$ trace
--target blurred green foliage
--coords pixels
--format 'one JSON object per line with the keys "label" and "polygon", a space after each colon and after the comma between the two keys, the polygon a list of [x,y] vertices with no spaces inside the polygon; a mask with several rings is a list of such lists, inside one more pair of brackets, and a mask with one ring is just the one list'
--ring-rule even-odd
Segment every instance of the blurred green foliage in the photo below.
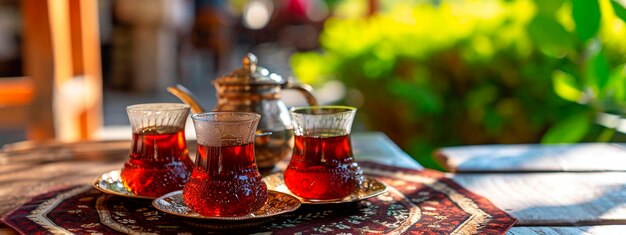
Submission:
{"label": "blurred green foliage", "polygon": [[[427,167],[438,168],[430,154],[436,147],[465,144],[542,142],[547,143],[580,141],[588,137],[598,112],[621,113],[626,105],[626,11],[623,3],[616,0],[589,0],[417,1],[385,1],[377,13],[369,16],[356,9],[366,9],[361,1],[347,0],[344,6],[337,6],[335,16],[327,21],[320,37],[321,51],[297,53],[292,58],[293,71],[303,82],[316,85],[335,79],[342,81],[349,89],[345,102],[359,107],[359,118],[372,129],[384,131],[406,151]],[[611,139],[604,134],[602,139]]]}

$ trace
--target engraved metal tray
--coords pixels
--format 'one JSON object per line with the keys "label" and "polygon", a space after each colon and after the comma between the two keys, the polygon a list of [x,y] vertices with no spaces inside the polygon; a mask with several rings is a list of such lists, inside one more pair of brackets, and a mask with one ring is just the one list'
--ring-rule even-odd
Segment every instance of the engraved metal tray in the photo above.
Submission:
{"label": "engraved metal tray", "polygon": [[137,195],[129,191],[124,188],[122,180],[120,176],[120,170],[115,170],[103,174],[99,176],[92,182],[92,186],[97,189],[107,194],[115,195],[125,197],[143,199],[155,199],[155,197]]}
{"label": "engraved metal tray", "polygon": [[358,202],[358,201],[377,196],[385,192],[387,188],[385,184],[373,178],[365,176],[365,180],[360,184],[355,192],[350,195],[343,198],[337,199],[324,200],[318,199],[310,199],[302,198],[292,193],[287,187],[284,182],[283,175],[282,173],[274,173],[263,178],[269,190],[274,190],[280,192],[286,193],[295,197],[302,201],[302,204],[336,204]]}
{"label": "engraved metal tray", "polygon": [[211,216],[203,216],[194,211],[186,205],[182,197],[182,190],[178,190],[164,195],[154,200],[152,204],[156,209],[165,213],[186,218],[183,222],[196,226],[212,229],[229,229],[250,227],[259,225],[278,215],[294,211],[300,207],[301,203],[297,198],[288,194],[271,190],[268,190],[268,198],[264,206],[258,210],[242,216],[227,217]]}
{"label": "engraved metal tray", "polygon": [[238,221],[250,219],[256,219],[270,217],[296,210],[300,206],[301,202],[295,197],[288,194],[272,190],[268,190],[268,199],[263,207],[256,211],[242,216],[227,217],[213,216],[203,216],[194,211],[185,204],[182,195],[182,190],[178,190],[164,195],[154,200],[152,204],[157,209],[166,213],[189,218],[211,220],[236,220]]}

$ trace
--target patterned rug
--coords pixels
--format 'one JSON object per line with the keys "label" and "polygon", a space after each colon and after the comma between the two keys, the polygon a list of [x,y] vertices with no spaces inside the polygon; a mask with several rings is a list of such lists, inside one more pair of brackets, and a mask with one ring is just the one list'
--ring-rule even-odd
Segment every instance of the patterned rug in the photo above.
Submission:
{"label": "patterned rug", "polygon": [[[235,230],[238,233],[293,234],[372,234],[505,234],[517,220],[495,206],[486,199],[463,188],[439,172],[430,170],[419,171],[366,162],[360,162],[361,166],[367,175],[372,176],[390,186],[386,192],[378,196],[354,204],[325,206],[304,206],[292,213],[281,215],[255,227]],[[208,230],[195,223],[190,223],[189,219],[180,218],[160,212],[153,208],[149,200],[131,199],[104,194],[88,185],[82,185],[49,192],[36,197],[2,218],[4,222],[22,234],[53,233],[99,233],[110,234],[123,233],[146,234],[166,234],[177,233],[182,234],[217,233],[225,231]]]}

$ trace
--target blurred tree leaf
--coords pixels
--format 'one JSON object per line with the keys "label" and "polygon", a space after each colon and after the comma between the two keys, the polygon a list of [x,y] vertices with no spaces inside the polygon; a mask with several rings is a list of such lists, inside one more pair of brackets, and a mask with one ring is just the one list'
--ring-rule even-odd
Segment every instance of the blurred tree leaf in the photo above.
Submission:
{"label": "blurred tree leaf", "polygon": [[443,107],[442,101],[437,97],[437,95],[432,88],[411,85],[411,84],[398,78],[392,80],[387,83],[387,89],[394,95],[412,103],[417,112],[421,113],[428,114],[438,113],[442,111]]}
{"label": "blurred tree leaf", "polygon": [[558,9],[560,8],[564,1],[565,0],[534,0],[534,2],[540,12],[544,12],[550,14],[554,12]]}
{"label": "blurred tree leaf", "polygon": [[582,93],[578,87],[576,83],[576,79],[572,75],[562,71],[558,70],[553,73],[552,78],[554,90],[557,95],[562,98],[569,101],[575,102],[579,102],[582,96]]}
{"label": "blurred tree leaf", "polygon": [[622,103],[626,102],[626,64],[622,64],[611,71],[610,77],[609,86],[612,90],[612,94],[616,101]]}
{"label": "blurred tree leaf", "polygon": [[589,119],[586,113],[581,112],[574,115],[568,117],[562,120],[550,128],[547,132],[543,137],[541,141],[543,143],[558,143],[573,142],[577,142],[583,139],[585,135],[588,131],[590,127]]}
{"label": "blurred tree leaf", "polygon": [[591,57],[587,62],[586,67],[586,73],[588,81],[595,90],[598,96],[603,97],[607,86],[609,82],[610,66],[605,55],[604,51],[599,51]]}
{"label": "blurred tree leaf", "polygon": [[[590,140],[596,129],[593,122],[598,112],[615,111],[626,110],[626,80],[614,66],[626,63],[625,26],[616,14],[622,16],[624,4],[612,8],[611,4],[625,3],[625,0],[483,0],[438,1],[429,1],[386,1],[375,15],[355,14],[345,18],[342,14],[334,14],[325,22],[316,56],[292,58],[293,72],[315,86],[332,79],[339,79],[351,90],[358,90],[365,101],[360,108],[361,118],[364,127],[385,132],[404,149],[426,166],[435,166],[430,153],[437,147],[467,144],[538,142],[546,132],[545,142],[579,141],[584,135],[584,140]],[[607,60],[611,66],[608,81],[604,64]],[[349,0],[337,4],[352,4],[363,1]],[[604,97],[594,96],[601,87]],[[605,55],[597,55],[599,50]]]}
{"label": "blurred tree leaf", "polygon": [[626,9],[623,4],[616,0],[611,0],[611,4],[614,10],[615,15],[619,17],[622,21],[626,22]]}
{"label": "blurred tree leaf", "polygon": [[566,31],[564,27],[552,16],[542,14],[538,14],[532,19],[528,25],[528,30],[530,35],[533,39],[544,52],[551,54],[561,54],[569,50],[574,46],[574,41],[570,33]]}
{"label": "blurred tree leaf", "polygon": [[312,85],[321,85],[325,78],[327,79],[328,70],[329,72],[333,67],[333,60],[328,59],[324,57],[320,54],[315,52],[305,52],[296,54],[291,57],[291,64],[297,65],[292,67],[295,73],[298,74],[298,80],[304,83]]}
{"label": "blurred tree leaf", "polygon": [[600,27],[601,13],[599,4],[597,0],[572,0],[572,16],[576,25],[576,31],[578,36],[582,41],[586,41],[594,37],[598,31]]}

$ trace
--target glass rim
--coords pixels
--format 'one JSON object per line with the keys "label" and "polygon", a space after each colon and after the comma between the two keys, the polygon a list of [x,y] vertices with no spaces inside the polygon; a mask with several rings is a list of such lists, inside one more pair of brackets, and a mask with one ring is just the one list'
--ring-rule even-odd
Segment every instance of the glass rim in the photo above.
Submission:
{"label": "glass rim", "polygon": [[[357,111],[356,107],[349,106],[335,105],[322,105],[320,106],[310,106],[296,107],[292,107],[289,111],[289,112],[294,114],[311,115],[332,115],[336,114],[349,113]],[[341,110],[341,111],[329,113],[324,113],[306,112],[302,112],[300,111],[305,111],[307,110],[311,111],[316,110]]]}
{"label": "glass rim", "polygon": [[[226,122],[244,122],[258,120],[261,118],[261,115],[257,113],[253,112],[230,111],[210,111],[212,112],[208,112],[193,114],[191,116],[192,120],[199,121],[205,121]],[[249,117],[248,118],[237,120],[214,120],[209,117],[225,116],[227,115],[234,116],[247,117]]]}
{"label": "glass rim", "polygon": [[125,107],[128,112],[143,112],[166,111],[173,111],[188,110],[192,107],[191,106],[183,103],[144,103],[140,104],[136,104]]}

